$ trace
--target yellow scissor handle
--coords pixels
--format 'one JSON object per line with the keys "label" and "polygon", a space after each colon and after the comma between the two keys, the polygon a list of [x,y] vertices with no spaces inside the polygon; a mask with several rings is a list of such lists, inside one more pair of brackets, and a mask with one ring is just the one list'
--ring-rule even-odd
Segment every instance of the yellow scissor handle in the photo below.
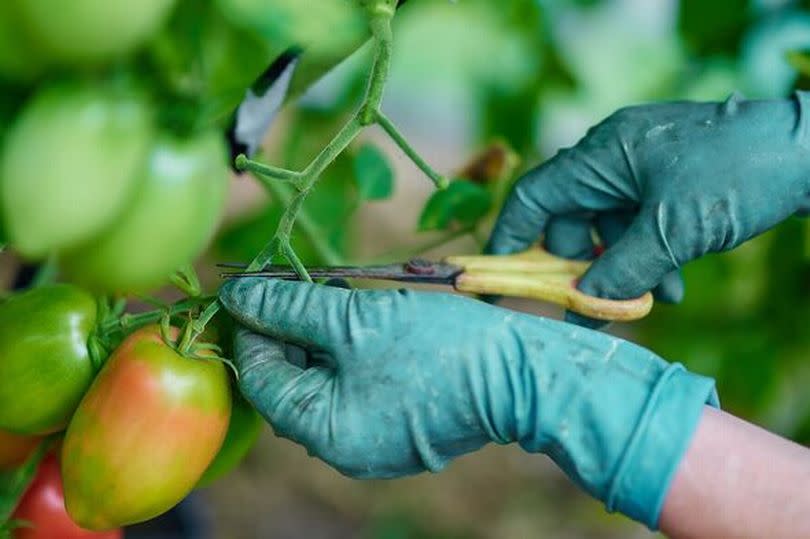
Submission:
{"label": "yellow scissor handle", "polygon": [[446,258],[446,262],[464,268],[464,272],[456,279],[455,288],[462,292],[530,298],[551,302],[588,317],[610,321],[631,321],[645,317],[652,310],[653,296],[649,293],[631,300],[609,300],[586,295],[576,288],[578,280],[590,266],[590,262],[568,260],[551,254],[539,248],[534,248],[527,251],[512,255],[453,256]]}

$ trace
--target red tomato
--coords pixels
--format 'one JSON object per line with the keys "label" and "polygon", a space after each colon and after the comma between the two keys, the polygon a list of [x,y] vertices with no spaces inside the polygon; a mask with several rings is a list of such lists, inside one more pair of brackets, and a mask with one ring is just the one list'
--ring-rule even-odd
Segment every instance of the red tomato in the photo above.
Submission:
{"label": "red tomato", "polygon": [[227,433],[231,409],[231,397],[228,375],[222,363],[212,360],[191,359],[182,356],[163,341],[158,326],[150,326],[134,332],[116,349],[95,380],[73,416],[63,443],[62,459],[66,506],[72,518],[87,529],[105,530],[148,520],[165,512],[182,500],[195,486],[218,452]]}
{"label": "red tomato", "polygon": [[11,519],[27,521],[33,527],[24,527],[16,528],[13,532],[13,539],[120,539],[124,536],[122,530],[118,529],[104,532],[94,532],[83,529],[73,522],[67,513],[65,507],[59,464],[55,456],[49,455],[41,464],[36,476],[18,505]]}
{"label": "red tomato", "polygon": [[0,430],[0,470],[7,470],[15,467],[23,463],[28,456],[34,449],[40,441],[40,437],[20,435]]}

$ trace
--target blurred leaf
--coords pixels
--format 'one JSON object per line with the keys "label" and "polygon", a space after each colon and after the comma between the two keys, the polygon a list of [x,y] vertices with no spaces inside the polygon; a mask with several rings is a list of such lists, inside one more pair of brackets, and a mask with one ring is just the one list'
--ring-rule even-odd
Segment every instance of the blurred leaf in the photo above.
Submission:
{"label": "blurred leaf", "polygon": [[478,92],[480,112],[480,136],[484,139],[488,139],[494,136],[501,137],[507,140],[509,144],[521,154],[531,151],[536,145],[537,131],[536,124],[540,101],[538,87],[533,84],[518,88],[504,89],[502,85],[480,85]]}
{"label": "blurred leaf", "polygon": [[359,3],[342,0],[319,0],[315,3],[298,0],[274,0],[270,3],[266,0],[215,0],[218,6],[231,22],[244,28],[252,29],[271,41],[289,43],[315,50],[333,50],[356,39],[357,35],[365,33],[367,28],[365,15]]}
{"label": "blurred leaf", "polygon": [[[214,247],[218,257],[229,262],[249,262],[265,245],[269,241],[276,229],[282,213],[282,208],[275,204],[270,203],[263,210],[246,216],[224,228],[216,240]],[[293,245],[298,255],[305,264],[321,264],[325,263],[312,243],[306,236],[299,233],[294,233]],[[345,242],[345,236],[339,228],[337,232],[330,233],[327,240],[333,248],[339,248]]]}
{"label": "blurred leaf", "polygon": [[49,437],[42,441],[39,445],[23,464],[12,470],[0,472],[0,525],[7,523],[23,494],[34,479],[39,465],[53,444],[55,438]]}
{"label": "blurred leaf", "polygon": [[238,26],[249,34],[257,34],[265,41],[275,46],[280,45],[301,47],[306,50],[295,72],[288,97],[292,98],[299,95],[331,69],[344,60],[369,39],[370,35],[364,13],[357,2],[349,2],[345,0],[320,0],[316,2],[306,2],[299,0],[215,0],[216,4],[232,24]]}
{"label": "blurred leaf", "polygon": [[749,11],[749,0],[681,0],[678,25],[680,33],[690,48],[695,52],[701,55],[724,54],[735,55],[738,51],[739,45],[743,35],[751,19]]}
{"label": "blurred leaf", "polygon": [[182,0],[165,27],[149,44],[141,69],[144,75],[158,81],[155,86],[163,89],[164,114],[172,115],[169,124],[175,116],[194,114],[225,122],[244,96],[246,90],[271,63],[290,46],[290,42],[269,40],[248,29],[239,27],[229,22],[224,14],[209,0]]}
{"label": "blurred leaf", "polygon": [[787,59],[791,66],[799,73],[799,77],[796,83],[796,89],[806,90],[810,89],[810,51],[792,51],[787,54]]}
{"label": "blurred leaf", "polygon": [[[352,212],[356,205],[356,194],[351,172],[352,160],[347,154],[340,156],[322,177],[305,202],[300,216],[293,231],[292,244],[304,264],[317,264],[332,263],[324,259],[318,245],[323,243],[331,250],[341,254],[349,252],[349,240],[353,237],[350,219]],[[283,211],[283,206],[279,200],[270,200],[264,207],[224,227],[214,244],[218,256],[229,261],[249,261],[263,248],[275,232]],[[292,195],[288,186],[280,184],[280,189],[287,192],[287,199]],[[314,242],[308,232],[312,232],[319,238]],[[305,223],[310,223],[313,228],[309,230],[305,229]],[[245,180],[250,181],[246,175]]]}
{"label": "blurred leaf", "polygon": [[365,144],[355,153],[353,161],[354,177],[358,186],[360,197],[367,200],[380,200],[389,198],[393,194],[394,174],[384,154],[373,145]]}
{"label": "blurred leaf", "polygon": [[504,182],[511,178],[520,163],[520,157],[508,144],[502,141],[494,141],[475,154],[459,171],[456,176],[470,181],[474,183],[486,185],[492,183]]}
{"label": "blurred leaf", "polygon": [[492,195],[483,187],[467,180],[454,180],[446,190],[436,191],[428,201],[420,217],[418,227],[420,231],[448,229],[451,224],[456,223],[462,226],[472,225],[488,213],[492,206]]}

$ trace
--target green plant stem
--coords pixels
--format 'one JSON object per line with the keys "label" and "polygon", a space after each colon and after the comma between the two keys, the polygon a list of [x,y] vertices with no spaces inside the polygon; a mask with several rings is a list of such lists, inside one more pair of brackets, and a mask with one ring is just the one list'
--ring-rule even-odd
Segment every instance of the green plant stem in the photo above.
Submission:
{"label": "green plant stem", "polygon": [[[151,324],[159,322],[166,313],[167,309],[158,309],[136,314],[124,314],[120,318],[107,321],[100,326],[99,333],[104,336],[115,331],[123,331],[136,329]],[[213,299],[210,297],[200,297],[187,299],[176,303],[168,307],[168,313],[172,316],[190,311],[190,310]]]}
{"label": "green plant stem", "polygon": [[219,311],[219,304],[216,299],[208,304],[199,317],[194,321],[193,328],[195,333],[195,337],[203,333],[207,325]]}
{"label": "green plant stem", "polygon": [[[304,202],[324,171],[349,145],[363,129],[360,119],[360,112],[350,119],[347,123],[302,173],[298,191],[285,209],[273,238],[249,265],[246,271],[257,271],[271,263],[276,254],[288,254],[285,245],[289,244],[293,226],[299,216]],[[303,265],[295,269],[303,280],[312,281]]]}
{"label": "green plant stem", "polygon": [[377,120],[390,67],[393,45],[393,38],[390,23],[390,17],[377,15],[371,19],[370,26],[375,39],[375,53],[365,101],[361,110],[360,119],[363,126],[371,125]]}
{"label": "green plant stem", "polygon": [[276,167],[258,162],[250,159],[242,153],[235,159],[235,165],[237,170],[251,173],[257,176],[262,176],[278,180],[291,182],[297,184],[301,177],[301,173],[286,169]]}
{"label": "green plant stem", "polygon": [[175,272],[170,278],[172,284],[188,296],[192,297],[196,297],[200,295],[202,291],[201,285],[195,269],[191,264],[186,264]]}
{"label": "green plant stem", "polygon": [[[306,236],[315,249],[319,257],[328,265],[343,265],[345,262],[344,258],[324,239],[325,235],[318,224],[314,220],[306,209],[302,207],[298,214],[295,224]],[[288,188],[258,174],[254,174],[257,180],[263,185],[270,195],[284,207],[289,206],[293,197]]]}
{"label": "green plant stem", "polygon": [[376,121],[388,135],[414,163],[419,168],[432,180],[439,189],[445,189],[449,184],[449,179],[437,173],[413,148],[388,117],[380,111],[376,111]]}
{"label": "green plant stem", "polygon": [[[266,178],[292,182],[298,190],[288,201],[275,232],[271,239],[247,267],[245,271],[257,271],[272,263],[275,256],[282,255],[288,260],[302,280],[312,282],[311,277],[291,246],[291,237],[294,224],[304,215],[302,226],[311,238],[319,237],[315,227],[307,224],[303,204],[323,173],[356,138],[365,127],[377,122],[415,163],[440,188],[446,187],[449,181],[431,168],[408,143],[392,123],[380,110],[386,82],[389,74],[392,52],[392,39],[391,21],[396,9],[396,0],[363,0],[369,14],[369,22],[374,44],[374,61],[370,72],[366,95],[357,112],[303,171],[297,172],[261,164],[240,155],[235,163],[238,169],[251,171],[270,188]],[[203,315],[194,324],[194,334],[190,343],[204,330],[205,324],[218,312],[220,305],[216,300],[206,307]],[[322,254],[331,252],[323,249]],[[325,258],[334,256],[328,253]]]}
{"label": "green plant stem", "polygon": [[58,274],[58,265],[54,256],[49,256],[38,268],[31,282],[31,288],[52,284],[55,280]]}

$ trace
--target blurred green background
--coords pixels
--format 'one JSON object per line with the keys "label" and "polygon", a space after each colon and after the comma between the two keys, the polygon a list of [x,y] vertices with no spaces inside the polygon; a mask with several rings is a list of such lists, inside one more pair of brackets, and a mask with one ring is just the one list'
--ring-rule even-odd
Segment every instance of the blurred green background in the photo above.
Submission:
{"label": "blurred green background", "polygon": [[[410,0],[397,16],[394,66],[384,108],[427,159],[442,171],[457,171],[471,155],[495,141],[506,141],[522,159],[523,171],[583,137],[586,130],[621,106],[653,101],[679,99],[722,100],[735,90],[749,97],[782,97],[807,83],[788,62],[788,52],[810,50],[810,2],[767,0],[460,0]],[[442,474],[391,482],[358,482],[345,479],[291,444],[267,433],[239,471],[204,493],[213,508],[219,538],[281,537],[452,538],[572,537],[615,538],[649,537],[649,532],[619,516],[611,516],[569,484],[544,456],[526,455],[513,448],[491,448],[458,461]],[[805,389],[810,380],[810,331],[810,226],[796,218],[730,254],[708,257],[686,268],[687,296],[681,307],[658,306],[646,322],[613,330],[695,370],[717,378],[722,403],[726,409],[802,443],[810,442],[810,400]],[[420,251],[436,255],[476,251],[486,236],[494,207],[470,234],[457,222],[419,228],[421,211],[432,192],[431,184],[385,139],[372,131],[328,172],[306,206],[305,222],[297,230],[293,244],[308,262],[367,261]],[[300,168],[324,145],[352,109],[370,59],[363,48],[281,114],[267,142],[265,161]],[[261,247],[277,221],[286,194],[282,189],[269,199],[248,180],[237,180],[230,215],[211,255],[217,259],[247,259]],[[358,186],[357,160],[368,144],[380,149],[395,171],[392,198],[369,202]],[[561,313],[534,304],[510,301],[506,306],[556,317]],[[508,181],[501,178],[493,192],[502,193]]]}
{"label": "blurred green background", "polygon": [[[305,204],[294,231],[293,246],[305,262],[338,264],[388,261],[418,254],[435,255],[478,253],[485,242],[503,196],[519,175],[577,141],[594,125],[622,106],[665,100],[723,100],[736,90],[750,98],[785,97],[798,88],[810,89],[810,0],[407,0],[395,19],[395,53],[383,108],[422,155],[436,169],[457,179],[449,190],[437,194],[431,182],[378,129],[369,129],[331,166]],[[301,169],[324,147],[353,112],[361,96],[371,61],[368,45],[346,58],[367,36],[363,14],[351,0],[177,0],[163,26],[126,56],[72,69],[40,62],[9,17],[8,0],[0,2],[0,60],[16,82],[0,81],[0,136],[36,87],[66,75],[95,82],[144,83],[158,103],[161,123],[187,130],[209,124],[224,132],[231,113],[267,62],[294,44],[307,45],[291,87],[295,98],[278,115],[259,158],[276,166]],[[456,461],[444,473],[391,481],[354,481],[343,477],[265,427],[260,440],[239,470],[199,492],[216,539],[336,539],[643,538],[655,535],[624,517],[606,514],[600,505],[575,488],[546,457],[527,454],[515,447],[491,447]],[[705,258],[686,267],[687,297],[681,306],[658,305],[642,323],[611,327],[613,331],[697,372],[717,378],[723,408],[801,443],[810,444],[810,360],[810,224],[796,217],[733,252]],[[246,176],[233,177],[226,218],[198,269],[211,291],[219,282],[215,262],[250,260],[267,242],[293,193],[281,182],[264,187]],[[504,307],[559,318],[562,311],[534,302],[508,300]],[[20,263],[12,252],[0,256],[0,280],[11,281]],[[132,15],[138,4],[119,1],[114,12]],[[311,85],[327,67],[337,65],[328,76]]]}

